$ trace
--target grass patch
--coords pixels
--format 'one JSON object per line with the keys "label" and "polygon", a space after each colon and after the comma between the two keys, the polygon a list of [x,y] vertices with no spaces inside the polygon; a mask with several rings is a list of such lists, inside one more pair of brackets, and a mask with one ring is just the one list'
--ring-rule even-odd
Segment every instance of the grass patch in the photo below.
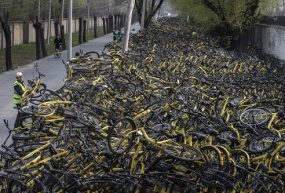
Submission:
{"label": "grass patch", "polygon": [[[12,47],[12,55],[13,69],[17,68],[18,66],[22,66],[31,63],[36,60],[36,43],[32,43],[28,44],[24,44],[18,45]],[[5,70],[5,49],[1,49],[3,50],[0,50],[0,72],[4,72]],[[48,54],[49,55],[54,55],[54,51],[53,36],[50,40],[50,46],[49,44],[48,46],[46,41],[46,46]],[[80,32],[77,32],[73,33],[73,41],[72,45],[74,46],[78,45],[79,33]],[[90,40],[94,39],[94,33],[91,29],[87,35],[87,39]],[[99,26],[97,33],[98,37],[104,36],[103,35],[103,28]],[[67,38],[65,35],[65,39],[67,42]]]}

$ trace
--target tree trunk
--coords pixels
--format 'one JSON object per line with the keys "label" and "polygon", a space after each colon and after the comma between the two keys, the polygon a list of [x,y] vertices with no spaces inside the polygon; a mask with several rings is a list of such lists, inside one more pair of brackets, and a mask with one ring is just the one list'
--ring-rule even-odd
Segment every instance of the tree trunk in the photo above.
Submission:
{"label": "tree trunk", "polygon": [[[152,20],[152,19],[161,7],[164,1],[165,0],[159,0],[159,2],[156,6],[155,0],[152,0],[151,3],[150,7],[148,8],[146,8],[145,13],[145,20],[144,27],[147,28],[150,24]],[[136,8],[137,12],[138,20],[141,22],[142,13],[143,1],[135,1]]]}
{"label": "tree trunk", "polygon": [[125,14],[123,17],[123,27],[125,25],[127,17]]}
{"label": "tree trunk", "polygon": [[41,58],[41,53],[43,52],[41,52],[40,37],[40,30],[36,29],[35,28],[36,32],[36,58],[37,60]]}
{"label": "tree trunk", "polygon": [[4,14],[4,20],[0,15],[0,21],[2,28],[3,29],[6,41],[5,55],[6,65],[6,71],[13,69],[12,68],[12,45],[11,32],[9,24],[9,12],[8,12]]}
{"label": "tree trunk", "polygon": [[59,29],[60,25],[59,18],[56,18],[54,24],[55,36],[58,36],[59,34]]}
{"label": "tree trunk", "polygon": [[117,14],[115,14],[114,17],[114,25],[115,29],[118,29],[117,22]]}
{"label": "tree trunk", "polygon": [[117,15],[117,27],[120,28],[120,17],[121,16]]}
{"label": "tree trunk", "polygon": [[147,4],[146,0],[143,0],[143,4],[141,12],[141,17],[140,21],[139,21],[141,26],[141,30],[145,29],[144,28],[145,21],[145,17],[146,9],[145,11],[146,7],[146,2]]}
{"label": "tree trunk", "polygon": [[109,33],[109,18],[105,18],[106,28],[106,34]]}
{"label": "tree trunk", "polygon": [[123,15],[120,15],[120,28],[123,28],[124,26],[124,24]]}
{"label": "tree trunk", "polygon": [[12,68],[12,45],[11,36],[11,32],[3,32],[5,33],[6,45],[5,53],[6,65],[6,71],[11,70]]}
{"label": "tree trunk", "polygon": [[109,32],[110,34],[113,30],[113,17],[111,14],[109,17]]}
{"label": "tree trunk", "polygon": [[116,15],[116,28],[120,28],[120,24],[119,15]]}
{"label": "tree trunk", "polygon": [[64,50],[66,50],[66,46],[65,37],[64,25],[62,25],[61,28],[60,33],[61,31],[62,48]]}
{"label": "tree trunk", "polygon": [[83,20],[81,16],[79,19],[79,44],[82,44],[82,25],[84,24],[82,22]]}
{"label": "tree trunk", "polygon": [[44,57],[48,56],[48,55],[45,44],[44,31],[44,27],[41,27],[40,30],[40,36],[41,46],[42,56]]}
{"label": "tree trunk", "polygon": [[87,38],[86,35],[87,29],[86,31],[87,27],[87,22],[85,19],[83,22],[83,42],[87,42]]}
{"label": "tree trunk", "polygon": [[128,4],[127,13],[127,20],[124,32],[123,48],[122,52],[123,50],[124,53],[128,51],[129,38],[131,30],[132,14],[134,8],[135,0],[129,0]]}
{"label": "tree trunk", "polygon": [[112,28],[111,32],[112,31],[115,29],[115,19],[114,15],[110,16],[113,18],[111,18],[112,24],[111,28],[112,26]]}
{"label": "tree trunk", "polygon": [[105,18],[103,17],[101,17],[103,22],[103,30],[104,36],[106,33],[106,29]]}
{"label": "tree trunk", "polygon": [[37,15],[35,20],[32,20],[34,29],[35,29],[36,35],[36,59],[40,59],[41,57],[41,52],[42,54],[41,47],[41,40],[40,36],[41,32],[40,32],[42,25],[39,21]]}
{"label": "tree trunk", "polygon": [[94,16],[94,38],[97,38],[97,18],[98,17]]}

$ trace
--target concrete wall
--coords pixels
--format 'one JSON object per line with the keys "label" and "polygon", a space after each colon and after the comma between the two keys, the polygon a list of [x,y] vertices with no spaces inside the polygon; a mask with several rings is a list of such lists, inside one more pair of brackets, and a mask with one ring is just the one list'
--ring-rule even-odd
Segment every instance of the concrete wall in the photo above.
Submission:
{"label": "concrete wall", "polygon": [[256,45],[257,45],[261,48],[267,53],[272,55],[280,59],[285,60],[285,27],[283,26],[269,25],[258,25],[260,26],[256,26],[255,35]]}
{"label": "concrete wall", "polygon": [[[17,45],[23,44],[24,43],[28,43],[35,42],[36,37],[32,22],[27,23],[19,22],[12,22],[11,24],[12,42],[12,46]],[[0,49],[6,48],[5,47],[5,39],[4,34],[1,30],[3,30],[0,28]],[[73,20],[73,27],[72,31],[76,33],[79,29],[79,21],[76,17]],[[44,21],[45,38],[47,38],[48,30],[48,21]],[[51,20],[51,36],[55,36],[54,25],[54,20]],[[89,24],[91,30],[94,26],[94,18],[90,16]],[[103,25],[100,17],[98,17],[97,19],[97,23],[98,27]],[[63,24],[65,27],[65,34],[67,30],[67,19],[63,20]]]}
{"label": "concrete wall", "polygon": [[13,39],[14,37],[13,41],[14,45],[18,45],[23,43],[23,23],[15,23],[13,26],[13,33],[14,31],[13,35],[14,33]]}

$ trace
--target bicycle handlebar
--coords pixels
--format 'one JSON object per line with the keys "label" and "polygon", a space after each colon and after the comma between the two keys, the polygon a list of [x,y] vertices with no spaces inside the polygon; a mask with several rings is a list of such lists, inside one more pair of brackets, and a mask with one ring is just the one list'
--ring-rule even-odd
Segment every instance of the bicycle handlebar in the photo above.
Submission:
{"label": "bicycle handlebar", "polygon": [[6,127],[10,132],[12,130],[9,128],[9,124],[8,120],[4,119],[3,120],[3,121]]}
{"label": "bicycle handlebar", "polygon": [[38,65],[37,62],[34,66],[34,67],[36,70],[39,76],[38,78],[40,79],[42,77],[47,77],[45,75],[41,73],[38,69]]}

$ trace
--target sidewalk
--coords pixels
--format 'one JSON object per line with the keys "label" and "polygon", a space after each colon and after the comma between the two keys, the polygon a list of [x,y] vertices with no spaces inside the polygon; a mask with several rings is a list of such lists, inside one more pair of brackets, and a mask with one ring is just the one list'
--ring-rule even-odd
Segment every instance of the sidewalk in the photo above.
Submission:
{"label": "sidewalk", "polygon": [[[36,62],[39,67],[39,71],[47,77],[41,78],[42,82],[46,84],[48,89],[55,90],[59,88],[63,85],[63,81],[66,74],[65,68],[61,60],[66,60],[67,56],[65,51],[63,51],[61,58],[55,59],[54,56],[51,56],[38,60],[31,64],[21,67],[17,69],[0,74],[0,146],[4,141],[8,134],[8,133],[4,126],[3,119],[8,119],[10,127],[13,128],[14,122],[18,111],[14,109],[12,101],[13,93],[13,84],[15,81],[15,74],[19,71],[23,72],[24,80],[27,86],[27,80],[33,79],[33,67]],[[106,43],[111,42],[113,37],[111,33],[102,37],[95,39],[89,41],[89,42],[73,47],[73,55],[81,49],[85,52],[92,51],[96,51],[101,53]],[[132,29],[138,31],[140,27],[138,23],[132,25]],[[37,76],[36,72],[34,76]]]}

